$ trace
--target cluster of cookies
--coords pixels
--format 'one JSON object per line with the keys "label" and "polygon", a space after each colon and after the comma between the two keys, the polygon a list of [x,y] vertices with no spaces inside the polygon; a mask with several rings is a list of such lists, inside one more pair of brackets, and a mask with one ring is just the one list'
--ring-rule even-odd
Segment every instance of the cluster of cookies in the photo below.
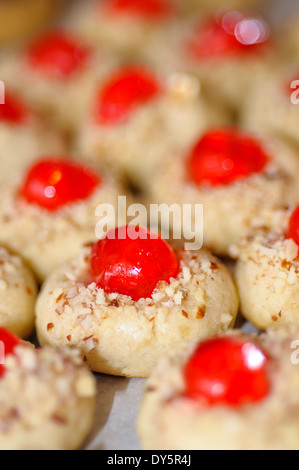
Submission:
{"label": "cluster of cookies", "polygon": [[[148,378],[138,420],[138,430],[144,449],[293,449],[299,448],[298,397],[299,369],[291,350],[299,339],[299,158],[297,124],[299,112],[291,100],[291,82],[296,76],[296,25],[278,38],[260,14],[246,9],[261,9],[263,1],[231,0],[90,0],[76,4],[58,26],[0,53],[0,78],[6,84],[6,98],[0,112],[0,449],[75,449],[81,447],[92,427],[96,390],[94,372],[127,377]],[[152,204],[183,207],[203,204],[204,248],[193,250],[184,248],[184,211],[171,221],[172,237],[167,241],[145,227],[125,223],[115,228],[115,217],[120,221],[119,195],[151,208]],[[106,217],[106,236],[96,240],[97,207],[109,204],[114,210],[114,217]],[[235,327],[238,313],[263,333],[250,335]],[[36,350],[28,341],[35,331],[39,346]],[[180,231],[181,244],[173,236]]]}

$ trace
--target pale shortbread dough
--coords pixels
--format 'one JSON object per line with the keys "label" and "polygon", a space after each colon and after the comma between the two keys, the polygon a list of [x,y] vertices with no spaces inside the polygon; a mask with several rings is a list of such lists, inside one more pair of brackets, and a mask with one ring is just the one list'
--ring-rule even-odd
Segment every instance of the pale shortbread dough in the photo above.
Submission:
{"label": "pale shortbread dough", "polygon": [[178,30],[181,19],[178,14],[170,15],[169,17],[157,20],[145,19],[138,15],[112,14],[105,7],[105,1],[101,3],[97,0],[92,0],[88,2],[79,2],[72,11],[66,20],[67,27],[73,30],[92,43],[98,45],[106,50],[115,53],[123,60],[136,60],[136,58],[145,59],[150,50],[151,55],[158,44],[163,44],[168,34],[168,30]]}
{"label": "pale shortbread dough", "polygon": [[275,72],[271,70],[264,76],[256,80],[251,88],[245,96],[240,111],[240,122],[243,127],[258,131],[263,131],[271,132],[275,135],[279,135],[298,145],[299,143],[298,129],[299,123],[299,101],[298,84],[295,88],[291,88],[292,81],[299,80],[299,67],[294,67],[294,64],[287,63],[275,68]]}
{"label": "pale shortbread dough", "polygon": [[220,0],[199,1],[195,0],[168,0],[170,4],[174,4],[174,12],[165,18],[154,20],[128,14],[111,14],[105,6],[105,1],[100,4],[99,0],[93,0],[88,2],[79,2],[66,20],[67,27],[77,32],[89,41],[99,45],[103,48],[116,53],[126,60],[134,60],[138,59],[145,60],[158,56],[166,43],[170,46],[169,53],[178,52],[171,49],[171,40],[179,36],[183,30],[188,29],[188,21],[184,17],[191,18],[195,13],[199,14],[198,18],[201,18],[203,13],[213,13],[220,8],[224,9],[250,7],[263,3],[261,0],[231,0],[227,2]]}
{"label": "pale shortbread dough", "polygon": [[19,257],[14,255],[1,246],[0,248],[0,326],[6,328],[22,338],[27,338],[32,332],[34,328],[34,319],[35,303],[37,295],[37,284],[33,275],[29,269]]}
{"label": "pale shortbread dough", "polygon": [[[263,174],[256,174],[226,186],[210,187],[201,187],[192,183],[187,175],[186,160],[190,152],[183,154],[178,158],[168,157],[154,177],[150,180],[149,187],[151,184],[149,203],[168,204],[177,204],[183,209],[183,204],[203,204],[203,232],[205,245],[214,252],[221,255],[231,255],[230,246],[236,243],[249,233],[253,228],[271,224],[272,220],[273,209],[292,202],[296,203],[299,199],[298,185],[294,178],[299,172],[299,159],[296,151],[281,140],[268,135],[256,136],[272,160]],[[172,227],[176,230],[180,229],[181,219],[174,219]],[[181,210],[182,216],[185,211]]]}
{"label": "pale shortbread dough", "polygon": [[[197,345],[187,345],[184,354],[174,354],[161,361],[155,372],[146,384],[138,421],[138,430],[144,449],[159,450],[297,450],[299,446],[299,427],[298,423],[299,405],[298,385],[299,381],[298,354],[292,349],[294,341],[298,342],[299,332],[298,326],[288,329],[280,328],[271,330],[259,337],[249,336],[249,339],[256,341],[270,356],[268,370],[271,387],[269,395],[262,401],[237,408],[222,406],[205,407],[182,395],[185,388],[182,372],[184,365]],[[235,330],[232,334],[238,337],[242,334]],[[291,360],[292,354],[295,354],[293,365]]]}
{"label": "pale shortbread dough", "polygon": [[6,358],[6,372],[0,380],[0,450],[75,450],[80,447],[90,431],[92,426],[95,406],[95,395],[96,391],[95,380],[90,371],[82,365],[82,361],[76,351],[66,350],[55,350],[51,348],[43,348],[35,350],[30,346],[21,345],[16,348],[16,357],[11,355]]}
{"label": "pale shortbread dough", "polygon": [[83,47],[90,47],[91,52],[88,61],[71,76],[63,79],[49,77],[45,74],[35,70],[28,65],[26,57],[26,48],[13,49],[1,54],[0,59],[0,75],[2,80],[9,85],[11,89],[17,92],[27,100],[31,105],[35,109],[42,114],[64,132],[73,134],[83,122],[90,107],[94,92],[118,62],[112,55],[102,52],[98,48],[93,49],[84,39],[80,38]]}
{"label": "pale shortbread dough", "polygon": [[67,147],[63,139],[56,130],[52,129],[50,125],[46,123],[37,116],[32,116],[23,124],[10,124],[3,121],[0,122],[0,166],[1,164],[0,181],[1,185],[8,181],[16,175],[24,171],[36,160],[45,155],[65,155]]}
{"label": "pale shortbread dough", "polygon": [[212,126],[219,125],[227,125],[231,122],[225,112],[207,102],[202,95],[199,81],[193,75],[172,73],[164,76],[159,76],[163,88],[160,94],[148,103],[139,105],[133,110],[126,122],[114,125],[102,125],[95,123],[92,117],[83,125],[79,133],[75,149],[80,158],[89,161],[104,162],[113,169],[125,173],[136,184],[145,190],[149,180],[167,156],[173,156],[178,153],[186,151],[197,135]]}
{"label": "pale shortbread dough", "polygon": [[282,324],[299,324],[299,270],[298,247],[293,240],[284,238],[288,226],[282,222],[281,226],[276,230],[253,233],[246,239],[241,242],[236,252],[238,259],[235,274],[240,296],[242,314],[253,324],[258,328],[263,329]]}
{"label": "pale shortbread dough", "polygon": [[108,374],[132,377],[148,377],[158,359],[168,350],[179,350],[183,341],[206,338],[233,326],[238,308],[238,300],[233,282],[227,270],[219,260],[204,250],[182,253],[182,270],[177,279],[172,279],[170,285],[164,282],[159,283],[151,298],[135,302],[129,297],[116,294],[107,294],[94,283],[88,284],[89,257],[90,249],[86,249],[79,258],[54,272],[44,285],[36,306],[36,328],[39,341],[43,345],[78,347],[82,352],[92,370]]}
{"label": "pale shortbread dough", "polygon": [[[123,189],[119,182],[105,172],[101,172],[101,185],[88,199],[67,205],[55,212],[51,212],[32,204],[27,203],[18,197],[18,193],[21,182],[20,178],[8,183],[0,189],[0,243],[21,254],[31,267],[40,281],[44,280],[51,272],[65,261],[74,257],[79,253],[83,245],[96,240],[96,225],[99,220],[95,215],[97,207],[102,204],[111,204],[115,209],[117,215],[118,196],[123,193]],[[109,228],[114,228],[115,220],[111,214],[111,220],[107,220]]]}
{"label": "pale shortbread dough", "polygon": [[260,21],[260,29],[265,38],[270,38],[271,46],[252,54],[244,49],[244,53],[233,53],[215,55],[211,54],[204,57],[198,57],[192,50],[191,44],[195,41],[201,28],[207,21],[205,15],[195,14],[166,31],[164,41],[155,44],[147,51],[145,59],[149,64],[166,73],[173,71],[192,74],[198,77],[205,95],[210,99],[231,111],[238,119],[240,106],[245,101],[248,91],[256,81],[263,77],[267,78],[267,74],[270,70],[275,75],[276,69],[280,66],[281,60],[278,47],[270,27],[262,18],[253,14],[254,18]]}

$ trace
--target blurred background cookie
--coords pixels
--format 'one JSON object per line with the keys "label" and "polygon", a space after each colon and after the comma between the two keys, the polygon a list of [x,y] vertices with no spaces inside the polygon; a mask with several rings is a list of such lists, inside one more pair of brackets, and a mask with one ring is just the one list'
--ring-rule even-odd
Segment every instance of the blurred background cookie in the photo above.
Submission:
{"label": "blurred background cookie", "polygon": [[113,67],[116,60],[109,54],[104,54],[99,48],[95,48],[81,37],[65,29],[57,28],[40,34],[20,47],[4,51],[1,57],[0,74],[1,79],[13,90],[22,96],[41,114],[68,135],[76,132],[79,126],[84,119],[95,91]]}
{"label": "blurred background cookie", "polygon": [[196,136],[212,125],[227,125],[231,122],[229,116],[225,111],[206,100],[201,91],[200,83],[196,77],[189,74],[162,74],[157,69],[136,65],[123,67],[113,72],[105,83],[100,85],[98,91],[95,95],[89,116],[80,129],[76,138],[75,153],[88,162],[102,162],[121,174],[125,175],[142,190],[146,189],[149,181],[160,167],[166,157],[174,155],[187,148]]}

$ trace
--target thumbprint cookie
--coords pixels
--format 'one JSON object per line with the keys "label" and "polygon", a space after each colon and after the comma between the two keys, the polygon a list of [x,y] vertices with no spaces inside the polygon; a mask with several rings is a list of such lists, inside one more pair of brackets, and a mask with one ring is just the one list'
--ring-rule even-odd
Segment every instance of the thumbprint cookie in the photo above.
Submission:
{"label": "thumbprint cookie", "polygon": [[[121,191],[121,185],[112,177],[104,171],[99,171],[89,166],[57,156],[49,156],[35,162],[29,170],[13,181],[9,181],[0,188],[0,221],[1,227],[0,242],[21,255],[30,265],[41,282],[52,270],[68,259],[77,255],[83,245],[92,241],[96,238],[95,232],[97,220],[96,215],[96,208],[102,204],[111,204],[117,210],[118,197]],[[108,226],[112,228],[115,224],[115,217],[111,216],[111,220],[107,220]]]}
{"label": "thumbprint cookie", "polygon": [[79,257],[54,271],[44,285],[36,305],[36,326],[38,338],[41,344],[46,345],[75,347],[80,349],[92,370],[108,374],[129,377],[147,377],[160,357],[168,350],[179,349],[184,341],[205,338],[233,327],[238,308],[238,300],[233,282],[228,271],[220,261],[205,250],[175,252],[166,241],[146,229],[129,226],[111,230],[105,237],[83,251]]}
{"label": "thumbprint cookie", "polygon": [[65,142],[58,132],[49,125],[38,115],[31,108],[20,96],[5,89],[4,103],[0,105],[0,163],[1,167],[0,178],[0,185],[9,180],[19,173],[25,171],[43,152],[46,147],[48,152],[59,153],[64,153],[66,148]]}
{"label": "thumbprint cookie", "polygon": [[82,127],[78,135],[76,153],[88,161],[103,162],[115,170],[123,173],[131,179],[137,185],[146,188],[147,182],[154,169],[159,168],[166,155],[173,155],[190,144],[197,134],[212,125],[225,125],[229,122],[226,114],[209,104],[201,94],[199,82],[194,76],[183,74],[173,74],[162,76],[149,68],[135,65],[123,67],[113,73],[104,86],[100,86],[90,112],[90,117]]}
{"label": "thumbprint cookie", "polygon": [[298,256],[299,236],[299,208],[292,209],[276,212],[276,224],[271,228],[258,231],[251,233],[246,239],[242,241],[237,249],[238,258],[235,275],[240,295],[242,314],[259,329],[265,329],[279,324],[299,324],[299,260]]}
{"label": "thumbprint cookie", "polygon": [[95,406],[95,396],[96,390],[94,378],[91,373],[82,363],[81,359],[76,351],[47,348],[34,349],[32,345],[24,343],[6,329],[0,327],[0,344],[1,350],[0,373],[0,450],[76,450],[81,446],[91,429]]}
{"label": "thumbprint cookie", "polygon": [[299,427],[298,423],[299,401],[297,384],[299,379],[298,354],[291,349],[298,343],[299,329],[281,327],[270,330],[261,336],[244,334],[237,330],[194,344],[187,344],[183,353],[174,353],[162,360],[146,384],[138,421],[138,429],[144,449],[160,450],[297,450],[299,445]]}
{"label": "thumbprint cookie", "polygon": [[[181,210],[181,216],[173,218],[173,229],[177,233],[183,222],[184,204],[194,208],[196,204],[203,204],[203,224],[196,223],[197,231],[203,229],[204,244],[218,255],[231,255],[230,246],[241,240],[252,228],[270,224],[273,209],[298,201],[299,194],[295,176],[299,170],[299,162],[297,152],[283,141],[268,135],[259,135],[242,131],[236,128],[220,128],[210,130],[201,136],[189,150],[175,159],[171,154],[150,181],[149,204],[176,204]],[[192,219],[196,212],[192,211]]]}
{"label": "thumbprint cookie", "polygon": [[37,295],[37,283],[32,273],[24,263],[21,258],[13,254],[3,247],[0,247],[0,291],[1,295],[0,300],[0,327],[4,327],[23,338],[27,338],[32,332],[34,328],[34,319],[35,303]]}
{"label": "thumbprint cookie", "polygon": [[65,29],[55,29],[43,33],[21,48],[3,53],[0,62],[0,75],[2,80],[28,100],[36,110],[42,113],[64,132],[73,133],[85,117],[94,88],[105,76],[113,65],[115,59],[93,47],[74,33]]}

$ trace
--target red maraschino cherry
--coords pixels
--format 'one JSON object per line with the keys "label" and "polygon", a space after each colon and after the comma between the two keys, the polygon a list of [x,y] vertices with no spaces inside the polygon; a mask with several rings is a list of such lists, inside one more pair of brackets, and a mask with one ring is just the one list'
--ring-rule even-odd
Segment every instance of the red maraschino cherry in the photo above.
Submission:
{"label": "red maraschino cherry", "polygon": [[79,163],[59,158],[47,158],[34,164],[27,173],[24,183],[21,189],[21,195],[27,202],[41,207],[49,211],[56,211],[68,204],[87,199],[93,193],[100,183],[100,177],[91,169]]}
{"label": "red maraschino cherry", "polygon": [[[173,6],[168,0],[106,0],[105,6],[109,12],[114,14],[121,15],[126,15],[135,16],[141,19],[148,19],[152,21],[155,20],[163,20],[171,17],[175,10]],[[102,7],[103,3],[102,0],[100,2],[100,7]]]}
{"label": "red maraschino cherry", "polygon": [[219,337],[202,342],[196,349],[185,366],[184,371],[184,375],[186,388],[185,392],[187,396],[208,405],[220,405],[239,406],[244,404],[257,402],[263,399],[268,395],[270,388],[267,370],[267,365],[268,359],[265,353],[254,343],[245,339]]}
{"label": "red maraschino cherry", "polygon": [[53,32],[49,32],[38,38],[31,44],[27,52],[28,61],[31,67],[49,77],[61,79],[65,79],[69,77],[79,70],[89,60],[91,52],[90,48],[87,47],[79,40],[74,36],[69,33],[62,31],[55,31]]}
{"label": "red maraschino cherry", "polygon": [[131,67],[133,68],[126,68],[115,74],[102,90],[101,89],[97,98],[95,108],[95,119],[97,123],[105,125],[112,125],[119,124],[127,120],[134,109],[139,106],[148,102],[156,97],[160,90],[160,84],[156,76],[152,73],[144,69]]}
{"label": "red maraschino cherry", "polygon": [[6,329],[4,328],[0,328],[0,378],[4,376],[5,370],[5,364],[2,363],[5,362],[5,358],[9,355],[14,354],[14,351],[17,346],[21,345],[21,343],[20,339]]}
{"label": "red maraschino cherry", "polygon": [[168,284],[171,278],[176,278],[179,271],[177,258],[173,250],[165,241],[148,230],[131,226],[127,226],[111,230],[104,239],[98,241],[92,248],[90,262],[90,271],[92,281],[96,282],[97,286],[102,289],[107,293],[116,293],[129,296],[136,302],[141,298],[150,298],[159,281],[166,281]]}
{"label": "red maraschino cherry", "polygon": [[0,121],[8,124],[19,125],[25,124],[30,114],[30,112],[25,103],[18,97],[10,93],[6,92],[5,95],[5,103],[0,105]]}
{"label": "red maraschino cherry", "polygon": [[290,218],[289,224],[286,236],[287,239],[292,239],[299,247],[299,206],[297,206],[293,212]]}
{"label": "red maraschino cherry", "polygon": [[238,11],[230,11],[222,15],[215,18],[211,18],[198,27],[193,36],[188,46],[192,55],[198,58],[207,59],[217,57],[235,55],[243,55],[246,53],[258,53],[263,51],[268,44],[269,30],[265,22],[259,18],[249,17]]}
{"label": "red maraschino cherry", "polygon": [[263,171],[270,159],[260,144],[252,137],[238,131],[229,129],[220,129],[206,133],[195,146],[187,163],[188,171],[190,179],[197,185],[209,185],[213,186],[222,185],[227,185],[236,181],[250,176],[255,173],[259,173]]}

